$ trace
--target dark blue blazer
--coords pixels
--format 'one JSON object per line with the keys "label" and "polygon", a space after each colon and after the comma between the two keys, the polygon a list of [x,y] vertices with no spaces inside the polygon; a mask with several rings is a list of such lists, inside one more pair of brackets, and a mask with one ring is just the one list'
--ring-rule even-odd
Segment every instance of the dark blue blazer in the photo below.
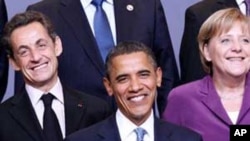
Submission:
{"label": "dark blue blazer", "polygon": [[238,7],[236,0],[203,0],[201,1],[196,3],[188,8],[187,9],[185,15],[185,20],[184,31],[181,44],[179,58],[180,63],[181,79],[182,83],[186,83],[194,80],[201,79],[206,75],[205,71],[203,69],[200,58],[199,53],[199,49],[197,39],[198,33],[201,26],[204,21],[211,15],[218,10],[230,7]]}
{"label": "dark blue blazer", "polygon": [[[38,120],[35,114],[35,112],[31,104],[30,100],[26,91],[25,90],[15,95],[11,98],[0,105],[0,137],[0,141],[45,141],[42,134],[42,130]],[[65,120],[66,136],[82,128],[84,128],[102,120],[111,115],[111,111],[107,103],[103,100],[80,92],[67,87],[63,86],[63,90],[65,107]],[[95,101],[95,103],[92,102]]]}
{"label": "dark blue blazer", "polygon": [[[68,136],[65,140],[66,141],[121,141],[117,125],[116,123],[115,114],[109,118],[88,128],[85,129],[87,130],[80,130]],[[167,122],[161,120],[157,118],[155,118],[154,128],[155,136],[154,134],[155,138],[154,141],[202,141],[201,136],[194,132],[185,128],[180,127]]]}
{"label": "dark blue blazer", "polygon": [[[62,81],[76,89],[92,94],[107,100],[108,102],[112,99],[108,96],[103,84],[103,78],[105,74],[104,67],[104,63],[99,52],[96,41],[89,24],[85,13],[79,0],[50,0],[48,1],[43,1],[28,7],[28,10],[37,10],[47,15],[52,20],[58,34],[61,38],[63,43],[63,52],[59,59],[59,75]],[[164,110],[166,97],[171,89],[179,80],[177,68],[170,38],[168,28],[162,6],[159,0],[114,0],[114,7],[117,37],[117,43],[127,40],[135,40],[143,42],[151,48],[157,57],[157,61],[163,70],[163,81],[162,86],[159,91],[158,102],[161,111]],[[130,4],[134,6],[134,11],[128,11],[126,7],[126,6]]]}
{"label": "dark blue blazer", "polygon": [[[5,93],[6,87],[7,87],[8,73],[8,66],[9,68],[8,59],[6,53],[2,45],[0,45],[0,104],[2,100]],[[6,6],[4,0],[0,0],[0,39],[2,35],[2,31],[6,22],[7,22],[7,15]]]}

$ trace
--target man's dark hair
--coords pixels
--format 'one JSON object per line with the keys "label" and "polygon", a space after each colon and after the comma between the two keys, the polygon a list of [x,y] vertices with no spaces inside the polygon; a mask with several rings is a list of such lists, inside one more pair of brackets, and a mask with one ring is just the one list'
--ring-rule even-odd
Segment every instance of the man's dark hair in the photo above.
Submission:
{"label": "man's dark hair", "polygon": [[150,62],[156,70],[157,66],[157,64],[156,59],[154,55],[154,54],[151,49],[142,43],[141,42],[133,41],[123,41],[125,42],[120,42],[118,45],[111,49],[106,58],[105,64],[106,76],[109,80],[109,78],[111,67],[112,60],[116,57],[122,55],[134,53],[141,52],[145,53],[149,58]]}
{"label": "man's dark hair", "polygon": [[14,56],[10,39],[10,37],[14,30],[20,27],[25,26],[29,24],[34,22],[38,22],[43,25],[43,26],[47,31],[49,35],[53,41],[54,42],[56,37],[56,33],[54,30],[54,28],[50,21],[46,16],[39,12],[33,11],[25,11],[27,12],[20,13],[15,15],[5,26],[3,32],[2,45],[5,47],[6,51],[10,57],[14,59]]}

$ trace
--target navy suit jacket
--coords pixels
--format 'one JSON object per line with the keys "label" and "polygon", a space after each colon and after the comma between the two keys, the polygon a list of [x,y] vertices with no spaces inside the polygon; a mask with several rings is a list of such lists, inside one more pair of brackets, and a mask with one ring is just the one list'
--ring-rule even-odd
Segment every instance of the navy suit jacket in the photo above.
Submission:
{"label": "navy suit jacket", "polygon": [[[96,41],[91,29],[87,18],[81,5],[80,0],[50,0],[48,1],[43,1],[28,7],[28,10],[36,10],[42,12],[50,18],[55,26],[57,33],[61,37],[63,44],[63,53],[59,59],[59,75],[62,81],[75,88],[84,92],[98,96],[114,104],[114,101],[108,96],[103,84],[103,78],[105,74],[104,63],[99,52]],[[169,92],[177,83],[179,79],[175,59],[167,25],[162,6],[159,0],[134,0],[114,0],[114,7],[117,37],[117,43],[128,40],[135,40],[143,42],[151,48],[157,57],[157,61],[163,70],[163,82],[162,86],[159,90],[158,97],[158,102],[161,112],[164,108],[166,98]],[[126,7],[129,3],[134,6],[134,11],[128,11]]]}
{"label": "navy suit jacket", "polygon": [[181,78],[182,83],[186,83],[195,80],[203,78],[206,74],[202,66],[199,54],[199,48],[197,38],[199,31],[200,28],[204,21],[211,15],[215,12],[222,9],[230,7],[238,7],[236,0],[203,0],[187,8],[185,15],[185,22],[184,31],[181,44],[179,58],[180,62]]}
{"label": "navy suit jacket", "polygon": [[[85,129],[87,130],[80,130],[68,136],[65,140],[66,141],[121,141],[117,125],[116,123],[115,114],[109,118],[88,128]],[[154,141],[202,141],[201,136],[194,132],[185,128],[180,127],[167,122],[161,120],[157,118],[155,118],[154,128],[155,136],[154,134],[155,138]]]}
{"label": "navy suit jacket", "polygon": [[[0,45],[0,104],[2,100],[5,93],[6,87],[7,87],[8,73],[8,66],[9,68],[8,59],[6,53],[2,45]],[[7,13],[5,4],[4,0],[0,0],[0,39],[2,35],[2,31],[6,22],[7,22]]]}
{"label": "navy suit jacket", "polygon": [[[44,141],[44,138],[42,134],[42,130],[33,108],[31,104],[30,100],[26,91],[25,90],[21,93],[18,93],[11,98],[0,105],[0,137],[0,141]],[[107,103],[103,100],[99,98],[82,93],[64,86],[63,89],[65,108],[65,120],[66,136],[78,130],[89,126],[104,119],[110,115],[111,111]]]}

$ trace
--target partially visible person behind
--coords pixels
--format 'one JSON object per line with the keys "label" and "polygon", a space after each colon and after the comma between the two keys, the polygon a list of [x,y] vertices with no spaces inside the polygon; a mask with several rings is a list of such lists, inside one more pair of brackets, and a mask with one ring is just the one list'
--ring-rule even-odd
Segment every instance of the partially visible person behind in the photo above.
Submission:
{"label": "partially visible person behind", "polygon": [[199,48],[197,38],[197,36],[199,32],[201,26],[206,19],[215,12],[219,10],[231,7],[239,8],[244,13],[246,13],[246,6],[244,2],[244,0],[202,0],[187,8],[185,12],[185,21],[184,30],[182,38],[179,56],[180,65],[181,81],[182,84],[203,78],[206,74],[206,73],[203,69],[199,54]]}
{"label": "partially visible person behind", "polygon": [[168,100],[168,104],[163,115],[164,120],[187,127],[201,134],[204,141],[229,141],[229,126],[233,124],[250,124],[250,77],[249,73],[250,67],[250,22],[249,18],[242,14],[240,10],[236,8],[227,8],[229,9],[220,10],[209,17],[202,26],[198,35],[198,39],[201,59],[204,69],[208,74],[202,79],[179,86],[171,91]]}
{"label": "partially visible person behind", "polygon": [[[8,66],[9,68],[8,59],[6,53],[3,46],[0,43],[0,104],[3,98],[7,87],[8,73]],[[5,2],[4,0],[0,0],[0,39],[2,35],[2,31],[6,22],[7,22],[7,14]]]}
{"label": "partially visible person behind", "polygon": [[[0,141],[58,141],[50,138],[51,137],[59,137],[60,141],[66,136],[71,133],[78,130],[89,126],[106,118],[111,112],[108,105],[105,101],[88,94],[85,94],[70,88],[63,84],[62,84],[58,75],[58,62],[57,58],[62,52],[62,44],[59,36],[55,32],[49,20],[42,14],[38,12],[31,11],[17,14],[5,25],[3,36],[3,43],[6,48],[11,64],[16,71],[21,71],[25,82],[25,87],[21,92],[16,94],[12,97],[4,102],[0,106]],[[58,135],[51,133],[49,126],[53,124],[47,122],[57,123]],[[49,103],[45,100],[50,98]]]}
{"label": "partially visible person behind", "polygon": [[[172,88],[178,85],[179,79],[177,66],[167,24],[162,5],[160,0],[147,0],[146,2],[143,0],[46,0],[28,6],[27,10],[34,10],[42,12],[50,18],[54,24],[58,34],[62,39],[64,52],[59,59],[59,75],[62,81],[79,90],[102,98],[109,102],[115,113],[116,107],[113,97],[109,97],[102,82],[102,80],[105,74],[105,66],[104,68],[105,58],[101,56],[110,50],[109,49],[113,47],[120,42],[130,40],[140,41],[152,49],[157,58],[157,62],[162,69],[163,73],[162,84],[158,89],[157,104],[160,113],[162,113],[165,107],[168,94]],[[96,26],[100,25],[102,29],[106,29],[104,23],[99,21],[98,24],[95,24],[96,18],[99,12],[97,11],[103,11],[102,15],[107,18],[107,26],[109,26],[109,32],[104,32],[107,34],[98,34]],[[111,35],[111,41],[113,45],[102,48],[98,41],[100,35]],[[96,10],[96,3],[100,2],[99,8],[102,10]],[[20,85],[17,77],[16,82]]]}
{"label": "partially visible person behind", "polygon": [[[161,86],[162,76],[162,71],[160,67],[158,67],[154,56],[150,48],[141,43],[128,41],[119,43],[116,47],[111,50],[106,59],[106,76],[104,79],[104,84],[109,95],[114,96],[118,107],[117,111],[114,115],[102,122],[96,124],[90,127],[85,130],[81,130],[74,133],[66,138],[66,141],[123,141],[143,141],[141,140],[150,141],[201,141],[200,135],[190,130],[163,121],[157,118],[153,114],[153,110],[152,108],[156,94],[157,87]],[[143,135],[139,136],[140,131],[142,131]]]}

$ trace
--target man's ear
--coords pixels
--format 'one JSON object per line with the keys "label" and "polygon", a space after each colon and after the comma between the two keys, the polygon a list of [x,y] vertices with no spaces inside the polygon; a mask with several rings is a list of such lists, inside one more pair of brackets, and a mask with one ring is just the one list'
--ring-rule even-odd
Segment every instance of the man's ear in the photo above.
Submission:
{"label": "man's ear", "polygon": [[108,78],[104,77],[103,80],[104,85],[109,96],[113,96],[113,90],[111,86],[110,80]]}
{"label": "man's ear", "polygon": [[157,78],[156,82],[158,87],[160,87],[162,82],[162,71],[160,67],[159,66],[156,70],[156,80]]}
{"label": "man's ear", "polygon": [[8,57],[9,58],[9,62],[13,68],[14,70],[19,71],[21,70],[19,69],[21,69],[16,61],[17,60],[12,59],[14,58]]}
{"label": "man's ear", "polygon": [[60,56],[63,50],[62,44],[61,40],[59,36],[56,36],[55,41],[55,50],[56,56]]}

